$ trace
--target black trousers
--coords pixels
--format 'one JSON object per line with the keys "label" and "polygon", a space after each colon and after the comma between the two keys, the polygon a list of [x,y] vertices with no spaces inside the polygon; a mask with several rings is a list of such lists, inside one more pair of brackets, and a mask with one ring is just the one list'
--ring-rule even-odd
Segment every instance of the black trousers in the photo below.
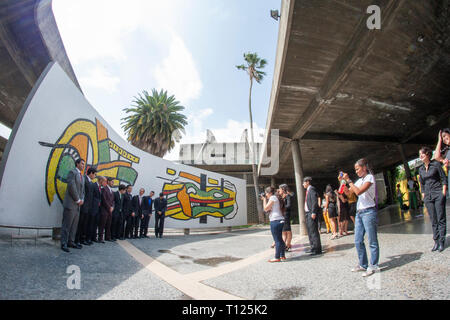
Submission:
{"label": "black trousers", "polygon": [[425,200],[425,205],[429,214],[432,226],[433,234],[433,239],[442,243],[446,242],[445,241],[446,233],[446,207],[445,209],[446,199],[443,194],[439,194],[441,195],[432,200],[429,199]]}
{"label": "black trousers", "polygon": [[113,213],[111,227],[111,232],[112,238],[116,239],[121,237],[121,234],[123,234],[123,232],[121,233],[120,231],[122,223],[122,214],[118,213],[114,214]]}
{"label": "black trousers", "polygon": [[79,243],[78,244],[87,239],[86,236],[86,226],[88,219],[89,214],[88,213],[84,213],[80,211],[80,213],[77,230],[75,238],[75,243]]}
{"label": "black trousers", "polygon": [[96,239],[97,235],[97,231],[100,221],[100,213],[96,213],[98,214],[89,214],[89,221],[87,225],[87,240],[89,240],[93,241]]}
{"label": "black trousers", "polygon": [[312,219],[311,214],[307,211],[306,218],[306,222],[308,233],[309,240],[311,247],[311,251],[316,253],[320,253],[322,252],[320,236],[318,228],[318,216],[317,214],[315,219]]}
{"label": "black trousers", "polygon": [[141,218],[141,214],[136,214],[134,218],[133,217],[132,228],[133,226],[132,235],[134,230],[134,236],[137,237],[138,237],[139,230]]}
{"label": "black trousers", "polygon": [[126,221],[125,232],[125,237],[130,238],[132,236],[133,230],[134,221],[134,217],[131,216],[131,214],[129,214],[126,216],[125,223]]}
{"label": "black trousers", "polygon": [[155,214],[155,236],[162,236],[164,228],[164,226],[165,214],[158,215],[160,214],[156,213]]}
{"label": "black trousers", "polygon": [[149,214],[144,214],[144,218],[142,220],[141,218],[140,227],[140,236],[144,235],[145,237],[147,234],[148,230],[148,226],[151,215]]}

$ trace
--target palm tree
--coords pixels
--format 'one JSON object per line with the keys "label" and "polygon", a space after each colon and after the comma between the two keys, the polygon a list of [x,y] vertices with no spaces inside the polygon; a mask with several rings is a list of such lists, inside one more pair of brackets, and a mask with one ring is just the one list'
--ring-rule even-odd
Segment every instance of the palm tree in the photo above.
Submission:
{"label": "palm tree", "polygon": [[179,112],[185,109],[175,99],[174,95],[168,96],[167,91],[162,90],[159,92],[153,88],[151,96],[144,90],[138,97],[134,97],[133,105],[129,108],[123,110],[131,115],[122,118],[122,127],[127,135],[128,141],[133,145],[156,156],[162,157],[175,146],[175,143],[180,141],[181,137],[181,133],[185,134],[184,127],[187,123],[186,116]]}
{"label": "palm tree", "polygon": [[249,111],[251,138],[252,149],[253,159],[252,167],[254,184],[256,199],[259,220],[260,224],[264,222],[264,217],[262,205],[259,200],[258,179],[256,165],[256,150],[254,142],[254,137],[253,124],[251,104],[251,99],[253,83],[254,79],[257,83],[261,83],[261,82],[266,74],[265,72],[261,71],[267,63],[267,61],[258,57],[257,53],[252,53],[244,53],[245,64],[240,65],[236,66],[237,69],[246,71],[249,77],[250,82],[249,97]]}

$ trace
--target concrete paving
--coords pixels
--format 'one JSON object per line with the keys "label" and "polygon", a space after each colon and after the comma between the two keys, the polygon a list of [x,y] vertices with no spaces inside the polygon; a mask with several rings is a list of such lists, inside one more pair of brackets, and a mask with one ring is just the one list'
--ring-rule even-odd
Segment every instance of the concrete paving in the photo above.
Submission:
{"label": "concrete paving", "polygon": [[[321,235],[325,254],[313,258],[305,253],[307,238],[296,235],[292,251],[287,254],[287,262],[269,264],[267,260],[273,256],[272,237],[267,226],[216,234],[192,234],[187,237],[171,230],[163,239],[135,239],[113,243],[97,244],[78,250],[74,249],[68,254],[61,251],[58,244],[49,239],[27,240],[11,240],[8,236],[0,237],[0,299],[146,299],[150,300],[195,299],[284,299],[450,299],[450,247],[441,253],[429,251],[433,245],[429,216],[421,211],[400,213],[397,207],[390,207],[379,213],[380,264],[382,271],[366,279],[359,273],[353,273],[349,270],[358,263],[352,234],[332,241],[326,233]],[[68,273],[69,266],[77,266],[80,271],[80,289],[69,289],[73,273]]]}

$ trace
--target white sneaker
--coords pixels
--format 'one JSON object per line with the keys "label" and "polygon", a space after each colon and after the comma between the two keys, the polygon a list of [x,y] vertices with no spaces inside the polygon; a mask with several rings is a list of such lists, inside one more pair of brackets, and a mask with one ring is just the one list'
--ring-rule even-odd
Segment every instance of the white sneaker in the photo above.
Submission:
{"label": "white sneaker", "polygon": [[355,267],[350,270],[353,272],[359,272],[366,271],[366,269],[358,265],[358,266]]}
{"label": "white sneaker", "polygon": [[372,275],[381,269],[378,268],[380,267],[375,266],[377,267],[369,267],[366,272],[361,276],[366,277],[367,277]]}

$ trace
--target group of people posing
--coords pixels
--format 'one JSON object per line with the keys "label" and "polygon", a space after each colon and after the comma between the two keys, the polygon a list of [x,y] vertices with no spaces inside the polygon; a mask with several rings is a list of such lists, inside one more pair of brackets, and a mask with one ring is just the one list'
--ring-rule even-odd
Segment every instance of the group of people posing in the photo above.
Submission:
{"label": "group of people posing", "polygon": [[78,158],[75,162],[76,167],[67,174],[67,187],[63,203],[64,208],[61,232],[61,249],[66,252],[70,252],[69,248],[81,249],[83,245],[89,246],[95,243],[105,243],[105,241],[113,241],[134,238],[147,238],[148,228],[152,213],[155,212],[155,236],[161,238],[163,234],[165,213],[167,208],[167,201],[162,192],[155,200],[153,190],[148,196],[144,196],[145,190],[141,188],[138,195],[132,196],[132,186],[119,185],[118,190],[113,192],[114,178],[98,176],[95,168],[91,167],[87,170],[86,175],[82,174],[85,167],[85,161]]}

